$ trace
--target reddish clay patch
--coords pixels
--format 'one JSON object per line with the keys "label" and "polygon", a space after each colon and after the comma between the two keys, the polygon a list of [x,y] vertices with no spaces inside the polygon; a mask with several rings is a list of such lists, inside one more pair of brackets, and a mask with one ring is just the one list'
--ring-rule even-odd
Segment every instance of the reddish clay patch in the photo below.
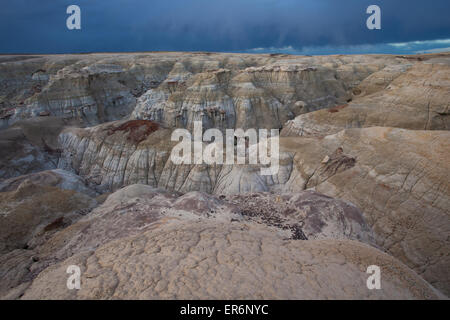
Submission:
{"label": "reddish clay patch", "polygon": [[64,224],[64,219],[65,218],[61,217],[59,218],[58,218],[44,228],[44,232],[48,232],[49,231],[54,230],[63,226]]}
{"label": "reddish clay patch", "polygon": [[345,108],[349,105],[347,104],[343,104],[345,105],[336,106],[332,108],[328,109],[328,112],[332,113],[336,113],[340,111],[340,110]]}
{"label": "reddish clay patch", "polygon": [[108,134],[111,135],[118,131],[128,132],[127,140],[132,142],[138,144],[144,140],[152,133],[159,129],[159,125],[155,122],[148,120],[130,120],[115,128],[109,129]]}

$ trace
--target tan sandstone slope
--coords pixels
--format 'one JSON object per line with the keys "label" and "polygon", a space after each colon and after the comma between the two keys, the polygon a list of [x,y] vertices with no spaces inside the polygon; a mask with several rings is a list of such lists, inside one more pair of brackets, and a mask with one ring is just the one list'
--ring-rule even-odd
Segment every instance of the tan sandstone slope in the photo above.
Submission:
{"label": "tan sandstone slope", "polygon": [[[284,194],[281,200],[271,202],[274,214],[267,218],[265,200],[276,195],[262,194],[241,195],[227,200],[195,192],[182,196],[142,185],[133,185],[115,192],[99,207],[70,226],[51,234],[40,246],[14,250],[0,256],[1,298],[46,299],[251,299],[436,299],[445,297],[398,260],[362,242],[349,239],[357,235],[360,241],[370,240],[370,233],[360,212],[352,206],[310,191],[294,195]],[[366,283],[368,276],[366,272],[369,265],[378,265],[382,271],[382,290],[368,290]],[[81,290],[67,290],[67,270],[70,265],[81,266]],[[344,214],[338,219],[343,221],[343,229],[330,232],[329,226],[321,230],[318,226],[333,225],[325,210],[332,214],[339,206]],[[284,228],[294,222],[301,224],[310,238],[321,238],[324,240],[303,240],[299,235],[301,228]],[[346,234],[353,223],[353,234]],[[253,204],[248,198],[259,199]]]}
{"label": "tan sandstone slope", "polygon": [[394,256],[404,262],[433,284],[445,291],[449,289],[450,251],[449,237],[450,231],[450,162],[448,162],[450,131],[415,131],[400,129],[373,127],[365,129],[350,129],[322,138],[286,138],[285,144],[290,150],[295,151],[293,172],[284,187],[294,191],[300,188],[312,188],[325,194],[352,202],[361,209],[376,235],[378,244]]}
{"label": "tan sandstone slope", "polygon": [[404,71],[397,74],[392,71],[386,73],[386,68],[373,74],[364,80],[358,87],[353,89],[354,100],[349,103],[325,110],[321,110],[301,115],[295,119],[287,122],[281,135],[322,136],[332,134],[346,128],[379,126],[392,127],[420,130],[450,130],[450,59],[431,59],[413,65]]}

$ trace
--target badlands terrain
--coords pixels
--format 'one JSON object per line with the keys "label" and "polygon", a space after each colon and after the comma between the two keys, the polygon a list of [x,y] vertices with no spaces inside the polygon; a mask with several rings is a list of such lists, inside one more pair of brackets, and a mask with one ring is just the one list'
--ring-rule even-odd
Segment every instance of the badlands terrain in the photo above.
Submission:
{"label": "badlands terrain", "polygon": [[[261,55],[169,52],[165,53],[0,56],[0,299],[446,299],[450,292],[450,53],[410,56],[377,55],[323,56]],[[280,129],[280,170],[273,176],[261,176],[259,165],[237,164],[174,164],[169,157],[174,144],[170,136],[175,128],[193,129],[194,121],[201,121],[204,129]],[[381,290],[368,290],[366,269],[373,264],[381,268]],[[66,286],[70,264],[81,268],[81,289],[70,290]]]}

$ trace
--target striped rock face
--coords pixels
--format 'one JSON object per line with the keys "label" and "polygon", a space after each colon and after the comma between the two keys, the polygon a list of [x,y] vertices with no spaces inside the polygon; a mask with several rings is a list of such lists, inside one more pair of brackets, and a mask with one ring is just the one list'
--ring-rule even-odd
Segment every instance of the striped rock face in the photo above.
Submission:
{"label": "striped rock face", "polygon": [[[264,298],[419,299],[445,298],[450,292],[450,151],[449,147],[450,53],[403,57],[386,55],[318,56],[182,53],[133,53],[36,56],[1,56],[0,66],[0,297],[35,299],[153,298],[250,299]],[[186,129],[193,137],[196,123],[225,135],[227,129],[280,129],[278,171],[272,175],[261,175],[262,164],[215,163],[174,164],[170,154],[179,141],[171,139],[176,129]],[[83,288],[76,292],[66,289],[67,265],[81,266]],[[367,269],[371,264],[381,267],[383,290],[367,290]],[[244,142],[250,156],[265,141]],[[202,150],[218,141],[201,141]]]}

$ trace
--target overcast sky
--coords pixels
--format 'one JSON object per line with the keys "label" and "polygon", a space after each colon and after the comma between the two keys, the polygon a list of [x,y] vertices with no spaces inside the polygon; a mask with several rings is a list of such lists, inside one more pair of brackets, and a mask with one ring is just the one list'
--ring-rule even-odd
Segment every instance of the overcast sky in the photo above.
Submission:
{"label": "overcast sky", "polygon": [[[450,0],[259,0],[57,0],[7,0],[0,3],[0,53],[58,53],[81,52],[154,51],[164,50],[177,51],[280,52],[299,54],[366,53],[405,53],[450,51]],[[372,4],[380,5],[382,12],[382,30],[368,30],[366,26],[366,8]],[[68,30],[66,26],[66,7],[76,3],[81,9],[81,30]]]}

